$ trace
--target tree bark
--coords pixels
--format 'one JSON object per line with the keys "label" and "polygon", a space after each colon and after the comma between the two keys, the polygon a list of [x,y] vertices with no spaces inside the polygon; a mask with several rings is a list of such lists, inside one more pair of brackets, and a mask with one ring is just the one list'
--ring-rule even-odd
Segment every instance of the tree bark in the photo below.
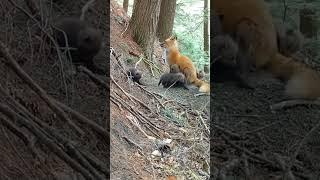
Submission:
{"label": "tree bark", "polygon": [[124,0],[123,3],[123,8],[126,13],[128,13],[129,0]]}
{"label": "tree bark", "polygon": [[208,18],[209,17],[208,14],[208,0],[204,0],[204,50],[207,54],[208,53],[209,47],[209,33]]}
{"label": "tree bark", "polygon": [[312,38],[317,37],[318,26],[317,25],[316,13],[314,10],[305,8],[300,10],[300,30],[304,36],[308,38]]}
{"label": "tree bark", "polygon": [[161,0],[135,0],[134,3],[133,11],[131,19],[129,25],[129,29],[131,30],[133,37],[134,40],[142,47],[144,52],[147,57],[147,58],[151,59],[152,57],[153,45],[156,35],[157,25],[158,23],[160,10]]}
{"label": "tree bark", "polygon": [[161,5],[159,19],[157,31],[157,35],[161,43],[163,41],[172,35],[173,26],[174,24],[174,20],[176,8],[176,0],[162,0]]}

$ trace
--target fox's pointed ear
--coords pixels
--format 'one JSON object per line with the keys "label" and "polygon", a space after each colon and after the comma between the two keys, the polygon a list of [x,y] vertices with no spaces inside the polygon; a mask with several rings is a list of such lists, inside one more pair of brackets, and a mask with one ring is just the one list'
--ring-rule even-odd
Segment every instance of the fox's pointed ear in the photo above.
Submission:
{"label": "fox's pointed ear", "polygon": [[176,41],[177,39],[177,35],[174,35],[173,37]]}
{"label": "fox's pointed ear", "polygon": [[170,39],[173,40],[177,40],[177,36],[176,35],[172,35]]}

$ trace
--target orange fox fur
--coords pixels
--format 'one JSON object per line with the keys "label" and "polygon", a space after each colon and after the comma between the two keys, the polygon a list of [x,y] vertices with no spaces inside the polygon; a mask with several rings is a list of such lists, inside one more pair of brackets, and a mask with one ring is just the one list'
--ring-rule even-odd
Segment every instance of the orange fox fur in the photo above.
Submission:
{"label": "orange fox fur", "polygon": [[315,71],[303,64],[296,61],[290,57],[286,57],[278,52],[276,38],[276,33],[271,14],[270,13],[266,4],[263,0],[213,0],[213,5],[215,13],[222,17],[222,27],[224,32],[231,35],[237,34],[246,41],[247,44],[245,50],[250,56],[249,61],[254,64],[258,68],[265,69],[273,74],[277,78],[287,81],[287,84],[285,90],[286,95],[292,98],[315,99],[320,97],[320,75]]}
{"label": "orange fox fur", "polygon": [[178,65],[181,72],[185,75],[187,82],[187,83],[192,84],[198,87],[199,87],[199,92],[204,93],[210,94],[210,87],[209,83],[203,81],[197,78],[197,71],[194,65],[190,59],[186,56],[183,55],[179,52],[177,39],[175,36],[169,38],[164,41],[164,46],[168,51],[167,59],[169,66],[176,64]]}

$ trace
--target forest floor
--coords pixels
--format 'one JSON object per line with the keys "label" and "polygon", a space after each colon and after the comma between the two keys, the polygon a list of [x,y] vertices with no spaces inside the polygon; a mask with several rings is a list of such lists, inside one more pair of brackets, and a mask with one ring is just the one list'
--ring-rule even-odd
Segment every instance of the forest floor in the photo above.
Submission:
{"label": "forest floor", "polygon": [[126,30],[128,21],[121,7],[115,2],[111,0],[111,28],[110,45],[114,50],[115,54],[111,56],[110,68],[111,80],[111,158],[111,179],[164,179],[169,178],[204,179],[208,178],[209,170],[209,127],[208,122],[209,118],[209,96],[202,96],[194,97],[196,91],[188,90],[181,88],[171,88],[167,89],[157,85],[161,74],[168,71],[168,67],[160,63],[162,52],[159,42],[155,42],[155,55],[153,63],[142,60],[137,64],[137,69],[143,72],[143,77],[141,78],[142,86],[132,82],[124,72],[129,68],[134,66],[139,60],[139,56],[142,52],[140,48],[132,39],[130,35]]}
{"label": "forest floor", "polygon": [[[320,130],[313,128],[319,126],[320,121],[320,109],[318,105],[299,105],[283,108],[277,104],[286,100],[283,94],[284,84],[278,80],[263,72],[252,72],[251,81],[255,83],[255,90],[241,89],[231,82],[213,84],[214,93],[210,103],[212,110],[210,116],[211,122],[207,121],[208,106],[203,108],[209,97],[194,97],[192,93],[183,89],[173,88],[169,90],[163,96],[165,89],[157,87],[158,77],[151,77],[147,67],[139,66],[145,74],[144,79],[147,85],[144,90],[135,85],[130,86],[126,79],[123,80],[133,96],[139,97],[150,106],[162,102],[154,99],[165,97],[174,103],[186,105],[190,109],[203,112],[203,117],[197,117],[195,121],[190,117],[187,123],[193,123],[192,129],[197,125],[200,132],[192,130],[194,137],[202,138],[202,142],[193,140],[192,151],[192,156],[196,157],[204,151],[198,148],[208,147],[206,132],[206,127],[199,121],[206,117],[204,122],[211,125],[211,153],[210,163],[211,175],[216,178],[227,179],[276,179],[291,178],[291,173],[297,179],[319,179],[320,171]],[[168,156],[164,156],[160,166],[151,158],[147,161],[140,162],[135,159],[142,156],[136,153],[136,157],[127,155],[134,159],[128,167],[134,167],[135,176],[140,175],[146,179],[145,175],[149,171],[158,178],[167,175],[181,175],[180,178],[191,179],[206,178],[208,159],[201,163],[198,158],[189,159],[188,167],[178,160],[178,165],[184,165],[185,168],[172,168],[177,166],[166,161]],[[111,13],[111,46],[117,49],[117,51],[127,55],[129,51],[135,51],[136,46],[125,32],[126,24],[121,22],[122,13]],[[152,142],[149,140],[137,139],[130,135],[140,146],[147,147],[143,156],[146,160],[154,148],[148,149],[153,146],[147,142]],[[188,144],[182,142],[192,140],[184,136],[179,136],[179,141],[175,140],[176,144],[171,151],[175,152],[183,147],[188,148]],[[117,157],[111,154],[114,170],[121,165]],[[168,128],[164,128],[171,139],[175,132]],[[124,175],[113,175],[120,178],[131,172],[133,168],[128,168]],[[174,127],[176,126],[167,120],[162,122],[167,126]],[[173,159],[180,160],[173,152],[169,157]],[[114,8],[121,12],[121,7],[114,4]],[[112,105],[112,112],[117,112],[118,108]],[[132,57],[122,56],[122,61]],[[133,148],[130,152],[134,154],[138,150]],[[121,123],[116,119],[112,119],[116,124]],[[161,59],[161,52],[157,55],[157,59]],[[206,149],[204,156],[207,157],[209,153]],[[117,74],[112,67],[111,74]],[[172,104],[165,104],[167,109]],[[164,115],[160,114],[158,122]],[[142,169],[153,169],[146,172]],[[129,62],[128,66],[135,64]],[[150,99],[144,99],[147,95]],[[122,132],[129,129],[125,128]],[[156,49],[160,48],[155,45]],[[184,131],[189,130],[187,127]],[[205,136],[199,135],[203,133]],[[157,174],[153,174],[156,170]]]}
{"label": "forest floor", "polygon": [[[233,179],[281,179],[284,172],[291,172],[299,179],[317,179],[320,167],[320,130],[309,133],[319,122],[320,108],[315,105],[296,106],[272,111],[270,106],[283,100],[282,92],[284,84],[263,74],[254,74],[252,78],[256,84],[256,90],[240,89],[232,83],[215,84],[213,97],[209,103],[209,96],[194,97],[194,92],[179,88],[172,88],[168,90],[157,85],[160,74],[169,70],[160,63],[161,51],[159,44],[155,43],[155,57],[153,63],[143,60],[137,66],[144,74],[142,81],[145,86],[132,83],[122,71],[133,66],[140,58],[130,54],[141,54],[141,49],[125,31],[127,19],[121,8],[112,0],[110,21],[111,29],[110,41],[116,56],[110,54],[110,131],[111,179],[208,179],[209,170],[215,176],[226,176]],[[70,124],[61,118],[61,114],[48,106],[47,100],[39,97],[39,93],[32,91],[27,81],[19,76],[7,62],[9,58],[0,57],[0,95],[7,98],[0,98],[1,123],[0,134],[0,179],[83,179],[80,174],[96,178],[107,173],[105,164],[109,163],[109,153],[108,138],[105,133],[108,128],[108,97],[105,87],[93,80],[89,74],[70,65],[66,59],[60,61],[55,51],[50,51],[50,45],[36,37],[38,23],[48,30],[47,23],[61,16],[79,16],[82,7],[88,1],[63,1],[63,4],[41,3],[41,17],[50,17],[49,21],[38,22],[24,13],[31,9],[22,1],[0,1],[1,15],[0,39],[9,49],[0,48],[2,56],[7,49],[23,70],[49,95],[49,100],[58,100],[81,114],[82,118],[59,106],[83,132],[79,135]],[[109,35],[106,30],[107,18],[104,1],[96,1],[94,8],[87,13],[87,20],[102,31],[105,37]],[[105,68],[110,51],[105,46],[95,59],[97,64]],[[13,110],[12,116],[3,116],[6,109]],[[292,156],[293,158],[291,171],[286,171]],[[97,76],[103,83],[107,77]],[[37,128],[27,128],[30,124]],[[78,167],[78,172],[70,167]],[[213,110],[211,115],[209,110],[210,106]],[[209,159],[209,147],[212,153]],[[211,138],[209,129],[212,125]]]}

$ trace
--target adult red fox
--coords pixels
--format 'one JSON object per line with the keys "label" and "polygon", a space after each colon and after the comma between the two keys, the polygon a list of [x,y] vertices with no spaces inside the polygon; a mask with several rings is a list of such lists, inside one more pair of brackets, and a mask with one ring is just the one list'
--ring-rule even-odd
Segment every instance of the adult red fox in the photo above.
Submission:
{"label": "adult red fox", "polygon": [[190,59],[186,56],[181,54],[178,48],[177,36],[173,36],[167,39],[166,39],[162,45],[166,48],[168,52],[167,57],[167,61],[169,65],[170,66],[176,63],[179,67],[181,73],[182,72],[185,76],[188,84],[192,84],[198,87],[199,87],[199,92],[203,93],[210,94],[210,84],[204,81],[197,78],[197,71],[194,65]]}
{"label": "adult red fox", "polygon": [[214,12],[219,16],[222,23],[223,32],[236,37],[240,50],[246,55],[244,60],[248,60],[258,68],[260,69],[264,69],[270,72],[276,77],[287,82],[285,90],[286,95],[292,98],[315,99],[320,97],[320,75],[314,70],[313,70],[306,65],[296,61],[279,53],[277,45],[276,31],[273,22],[272,17],[266,4],[263,0],[213,0]]}

